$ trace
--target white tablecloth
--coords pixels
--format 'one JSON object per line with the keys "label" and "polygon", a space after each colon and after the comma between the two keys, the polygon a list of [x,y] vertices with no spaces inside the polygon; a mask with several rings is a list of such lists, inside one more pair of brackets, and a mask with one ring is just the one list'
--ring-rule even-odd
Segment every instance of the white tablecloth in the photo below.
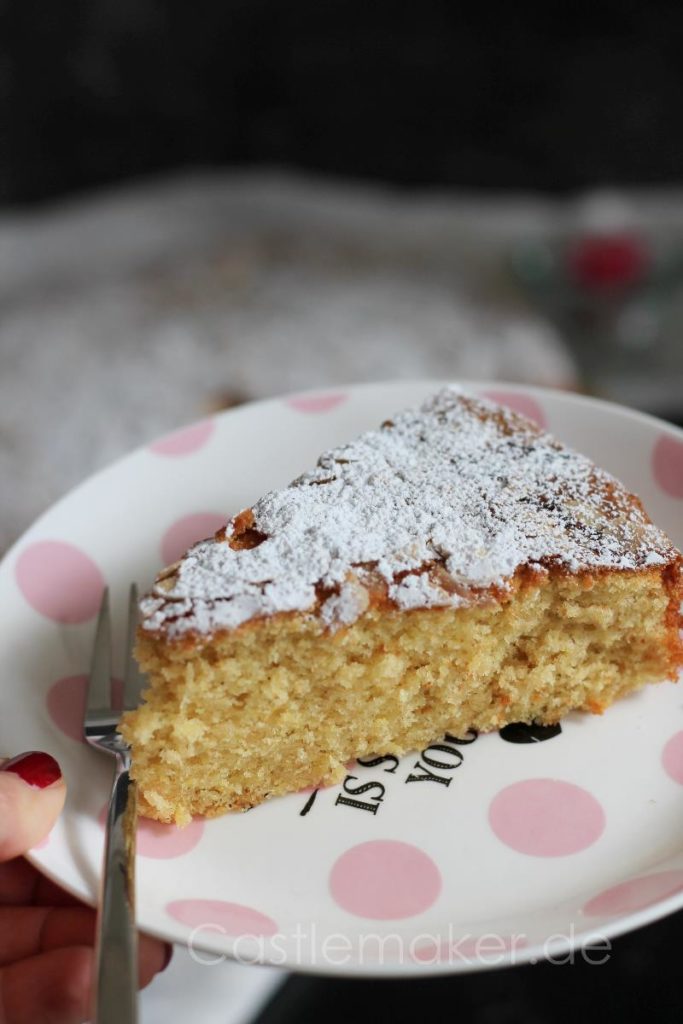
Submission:
{"label": "white tablecloth", "polygon": [[0,552],[51,502],[92,471],[135,446],[224,404],[294,390],[391,377],[494,378],[564,385],[574,382],[573,364],[553,330],[517,306],[501,273],[501,253],[534,218],[514,204],[477,208],[465,201],[403,197],[380,191],[333,187],[280,177],[215,176],[150,183],[32,213],[0,218]]}

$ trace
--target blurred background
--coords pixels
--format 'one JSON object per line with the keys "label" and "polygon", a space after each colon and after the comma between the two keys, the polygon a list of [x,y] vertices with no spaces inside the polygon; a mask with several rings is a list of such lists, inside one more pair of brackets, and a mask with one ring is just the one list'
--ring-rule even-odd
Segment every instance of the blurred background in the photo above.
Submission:
{"label": "blurred background", "polygon": [[[524,5],[341,0],[193,0],[4,0],[0,7],[0,554],[55,497],[118,454],[208,412],[283,391],[402,376],[497,379],[573,389],[606,397],[683,423],[683,132],[683,7],[675,2]],[[573,1020],[592,999],[603,1013],[671,1019],[681,916],[618,941],[606,967],[530,967],[469,979],[389,984],[314,981],[232,966],[210,971],[183,959],[145,995],[146,1020],[246,1021],[260,1011],[262,1024],[361,1015],[401,1022],[420,1014],[465,1009],[470,1020],[498,1024]]]}

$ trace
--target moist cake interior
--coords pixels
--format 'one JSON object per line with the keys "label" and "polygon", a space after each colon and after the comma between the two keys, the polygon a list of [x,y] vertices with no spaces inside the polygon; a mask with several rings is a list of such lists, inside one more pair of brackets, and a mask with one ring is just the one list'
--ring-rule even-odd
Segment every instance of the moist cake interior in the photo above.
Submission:
{"label": "moist cake interior", "polygon": [[194,816],[249,808],[272,796],[343,779],[348,761],[368,754],[403,753],[422,747],[447,732],[489,731],[517,721],[555,723],[572,708],[599,713],[619,697],[648,683],[675,677],[683,656],[679,636],[680,556],[648,518],[639,501],[610,476],[520,416],[449,388],[350,444],[323,455],[314,470],[235,517],[219,535],[192,548],[180,563],[163,572],[144,602],[137,654],[150,683],[145,705],[123,717],[122,732],[131,743],[143,814],[184,825]]}

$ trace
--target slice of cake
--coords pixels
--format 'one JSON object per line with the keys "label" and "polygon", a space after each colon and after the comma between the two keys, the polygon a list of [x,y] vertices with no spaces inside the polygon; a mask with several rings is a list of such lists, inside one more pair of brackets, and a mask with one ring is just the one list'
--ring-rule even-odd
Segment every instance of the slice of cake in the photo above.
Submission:
{"label": "slice of cake", "polygon": [[353,442],[325,453],[314,469],[240,513],[215,537],[193,546],[180,562],[162,572],[143,604],[137,656],[150,681],[144,706],[124,716],[121,730],[131,744],[142,813],[165,822],[253,807],[268,797],[341,780],[352,757],[417,750],[444,734],[494,730],[513,722],[554,723],[573,708],[600,713],[617,698],[650,682],[674,678],[683,660],[679,631],[682,558],[633,496],[611,476],[519,415],[447,387],[416,410],[404,411]]}

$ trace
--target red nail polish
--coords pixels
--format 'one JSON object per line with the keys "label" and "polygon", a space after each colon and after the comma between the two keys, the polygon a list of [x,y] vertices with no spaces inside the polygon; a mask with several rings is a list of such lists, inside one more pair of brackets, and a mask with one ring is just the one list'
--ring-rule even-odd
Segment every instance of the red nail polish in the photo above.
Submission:
{"label": "red nail polish", "polygon": [[37,788],[43,789],[58,781],[62,774],[58,762],[50,755],[44,752],[36,751],[30,751],[13,758],[0,767],[0,770],[12,772],[18,775],[28,784]]}

